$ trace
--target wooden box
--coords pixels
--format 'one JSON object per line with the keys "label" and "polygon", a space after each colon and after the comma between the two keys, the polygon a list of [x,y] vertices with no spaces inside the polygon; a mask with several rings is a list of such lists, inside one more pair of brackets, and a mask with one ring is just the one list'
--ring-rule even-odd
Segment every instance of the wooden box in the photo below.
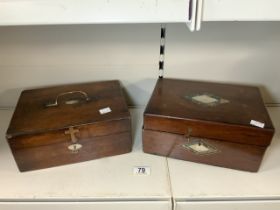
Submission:
{"label": "wooden box", "polygon": [[92,83],[68,85],[23,91],[18,102],[17,106],[9,126],[6,136],[11,149],[20,171],[25,171],[45,168],[72,163],[90,160],[103,157],[117,155],[130,152],[132,148],[131,129],[131,123],[130,114],[124,97],[120,85],[118,81],[93,82]]}
{"label": "wooden box", "polygon": [[159,79],[149,102],[144,113],[143,140],[143,148],[144,152],[179,159],[236,169],[254,172],[258,171],[260,165],[264,154],[272,139],[274,133],[274,129],[270,118],[262,100],[259,89],[255,87],[201,82],[172,79]]}

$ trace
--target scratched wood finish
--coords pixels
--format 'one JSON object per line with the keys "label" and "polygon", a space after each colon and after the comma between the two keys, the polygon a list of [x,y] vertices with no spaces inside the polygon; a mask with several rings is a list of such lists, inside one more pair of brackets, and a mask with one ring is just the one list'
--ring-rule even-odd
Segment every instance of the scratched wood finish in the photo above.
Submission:
{"label": "scratched wood finish", "polygon": [[[260,165],[261,161],[266,149],[270,145],[274,132],[274,127],[262,100],[260,93],[257,87],[237,85],[170,79],[159,79],[149,102],[144,113],[143,147],[145,152],[155,154],[186,160],[204,163],[236,169],[251,171],[257,171]],[[223,150],[219,153],[215,154],[201,155],[190,152],[182,147],[182,143],[187,141],[185,136],[189,134],[192,137],[197,137],[210,144]],[[198,103],[191,98],[198,95],[208,95],[215,98],[226,100],[228,102],[211,105]],[[255,120],[265,124],[264,128],[255,127],[249,124],[251,120]]]}
{"label": "scratched wood finish", "polygon": [[[119,81],[106,81],[104,82],[98,82],[82,84],[67,85],[23,91],[20,98],[7,131],[7,139],[20,171],[26,171],[85,161],[130,152],[132,147],[130,114],[123,95]],[[76,144],[83,146],[79,150],[71,151],[68,146]],[[99,110],[110,106],[111,112],[104,114],[100,114]],[[46,105],[54,102],[59,94],[58,106],[48,107]],[[88,101],[84,95],[76,91],[81,91],[87,94]],[[76,103],[67,104],[68,101]],[[73,92],[69,94],[62,93]]]}
{"label": "scratched wood finish", "polygon": [[218,149],[218,153],[207,155],[197,155],[183,147],[187,140],[184,136],[176,134],[147,130],[143,130],[143,148],[144,152],[167,157],[184,160],[212,165],[234,169],[248,171],[253,172],[257,172],[260,166],[264,154],[266,150],[266,147],[251,145],[242,144],[211,139],[203,139],[204,142]]}
{"label": "scratched wood finish", "polygon": [[[67,136],[62,132],[55,132],[57,133],[43,134],[39,136],[20,138],[21,142],[26,142],[27,144],[17,145],[14,141],[10,141],[10,146],[12,149],[13,154],[18,166],[19,170],[23,172],[33,170],[47,168],[55,166],[63,165],[96,159],[99,158],[123,154],[131,151],[132,144],[131,141],[131,133],[129,132],[117,133],[113,135],[82,138],[78,141],[82,146],[81,150],[76,153],[71,152],[67,147],[72,143]],[[47,141],[53,137],[59,140],[58,142],[49,144],[45,144],[41,146],[33,145],[29,142],[37,139],[37,138],[41,141]],[[86,132],[82,132],[83,135],[87,135]],[[26,147],[22,146],[26,145]]]}

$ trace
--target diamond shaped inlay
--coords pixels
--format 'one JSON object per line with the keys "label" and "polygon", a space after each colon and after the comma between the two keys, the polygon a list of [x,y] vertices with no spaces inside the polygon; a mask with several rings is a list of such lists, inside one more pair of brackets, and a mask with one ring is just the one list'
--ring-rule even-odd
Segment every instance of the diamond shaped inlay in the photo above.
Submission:
{"label": "diamond shaped inlay", "polygon": [[187,143],[183,144],[182,146],[186,149],[197,155],[206,155],[215,154],[221,152],[218,149],[202,140],[203,139],[195,138],[190,138]]}
{"label": "diamond shaped inlay", "polygon": [[201,93],[203,94],[198,94],[190,96],[185,96],[186,99],[190,100],[195,103],[201,105],[212,106],[216,106],[221,104],[225,104],[231,102],[228,100],[215,95],[206,93]]}
{"label": "diamond shaped inlay", "polygon": [[215,98],[211,97],[208,95],[200,95],[192,97],[192,99],[198,102],[207,104],[212,103],[216,103],[219,101]]}

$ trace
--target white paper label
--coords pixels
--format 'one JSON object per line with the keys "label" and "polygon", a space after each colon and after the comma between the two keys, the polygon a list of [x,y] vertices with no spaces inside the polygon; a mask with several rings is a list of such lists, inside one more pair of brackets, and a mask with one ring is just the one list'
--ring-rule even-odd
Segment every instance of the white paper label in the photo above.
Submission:
{"label": "white paper label", "polygon": [[109,113],[113,110],[111,110],[110,107],[107,107],[99,110],[100,114],[103,114],[101,115]]}
{"label": "white paper label", "polygon": [[151,173],[151,168],[146,166],[137,166],[133,168],[133,174],[136,175],[149,176]]}
{"label": "white paper label", "polygon": [[251,119],[250,124],[257,127],[264,128],[265,126],[265,124],[261,122],[253,120],[252,121]]}

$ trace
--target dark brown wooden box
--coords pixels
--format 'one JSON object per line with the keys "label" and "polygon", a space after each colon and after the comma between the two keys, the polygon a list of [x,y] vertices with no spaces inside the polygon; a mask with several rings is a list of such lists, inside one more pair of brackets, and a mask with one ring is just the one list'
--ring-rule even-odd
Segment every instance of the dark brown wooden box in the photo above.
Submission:
{"label": "dark brown wooden box", "polygon": [[7,139],[20,171],[25,171],[45,168],[72,163],[90,160],[103,157],[117,155],[130,152],[132,148],[131,129],[131,123],[130,114],[122,92],[121,87],[118,81],[105,81],[92,83],[68,85],[23,91],[18,102],[17,106],[7,131]]}
{"label": "dark brown wooden box", "polygon": [[170,79],[159,79],[149,102],[144,113],[143,140],[143,152],[159,155],[180,159],[230,168],[254,172],[258,171],[260,165],[264,154],[272,139],[274,132],[274,128],[262,99],[258,88],[249,86],[233,85]]}

